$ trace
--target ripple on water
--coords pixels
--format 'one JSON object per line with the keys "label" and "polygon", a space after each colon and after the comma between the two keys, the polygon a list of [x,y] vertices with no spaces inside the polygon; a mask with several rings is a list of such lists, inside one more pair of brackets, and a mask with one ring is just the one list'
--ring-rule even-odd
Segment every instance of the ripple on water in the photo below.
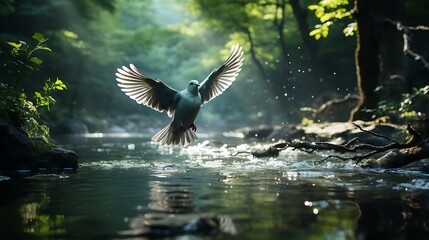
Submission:
{"label": "ripple on water", "polygon": [[410,182],[406,183],[400,183],[397,185],[393,187],[393,189],[398,190],[429,190],[429,181],[428,183],[427,179],[412,179]]}
{"label": "ripple on water", "polygon": [[135,159],[132,159],[128,160],[111,160],[103,161],[85,162],[80,164],[81,167],[87,167],[105,169],[120,169],[141,168],[146,168],[150,166],[150,163],[146,162],[142,160]]}

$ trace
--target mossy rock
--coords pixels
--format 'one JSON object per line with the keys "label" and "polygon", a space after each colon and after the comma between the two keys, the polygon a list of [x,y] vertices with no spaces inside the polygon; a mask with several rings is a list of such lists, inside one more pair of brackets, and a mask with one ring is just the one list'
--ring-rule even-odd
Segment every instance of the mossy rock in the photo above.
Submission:
{"label": "mossy rock", "polygon": [[60,148],[41,138],[31,138],[13,126],[10,122],[5,119],[0,117],[0,170],[4,171],[19,170],[27,170],[38,171],[39,169],[56,170],[54,171],[60,170],[61,171],[65,169],[76,170],[78,167],[78,155],[74,152],[70,150]]}

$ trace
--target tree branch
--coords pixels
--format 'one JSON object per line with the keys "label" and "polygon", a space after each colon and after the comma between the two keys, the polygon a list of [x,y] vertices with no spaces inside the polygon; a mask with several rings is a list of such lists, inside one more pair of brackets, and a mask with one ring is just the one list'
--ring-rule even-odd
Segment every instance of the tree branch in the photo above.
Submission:
{"label": "tree branch", "polygon": [[429,31],[429,27],[427,26],[419,25],[421,26],[406,26],[401,23],[401,22],[386,18],[387,19],[383,19],[388,26],[392,27],[402,33],[404,45],[403,46],[403,50],[404,54],[409,56],[415,60],[415,61],[419,61],[423,64],[424,68],[429,69],[429,62],[422,56],[413,51],[410,46],[411,38],[411,32],[409,31]]}

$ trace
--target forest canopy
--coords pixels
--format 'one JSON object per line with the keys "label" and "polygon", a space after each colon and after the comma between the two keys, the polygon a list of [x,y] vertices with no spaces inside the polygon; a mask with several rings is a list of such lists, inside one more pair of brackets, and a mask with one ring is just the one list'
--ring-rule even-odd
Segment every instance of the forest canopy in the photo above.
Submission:
{"label": "forest canopy", "polygon": [[[92,0],[0,0],[0,21],[1,55],[12,50],[6,42],[30,41],[34,33],[38,32],[49,38],[48,47],[55,50],[52,54],[42,53],[43,66],[35,77],[44,80],[57,76],[67,85],[67,91],[56,96],[57,102],[52,111],[46,111],[46,117],[52,120],[89,115],[101,116],[139,113],[145,121],[151,121],[159,114],[136,104],[123,94],[116,85],[115,72],[119,67],[133,63],[147,75],[155,79],[160,79],[176,89],[182,89],[189,80],[194,79],[201,81],[226,58],[232,45],[238,43],[243,46],[245,53],[245,62],[238,80],[224,95],[207,105],[197,121],[209,124],[219,124],[219,120],[226,120],[230,123],[243,124],[284,124],[288,122],[300,122],[304,118],[310,118],[314,121],[331,120],[322,115],[309,115],[308,110],[315,112],[325,101],[358,95],[355,54],[357,35],[345,37],[343,32],[357,16],[352,13],[329,23],[329,34],[323,33],[318,38],[314,31],[327,22],[315,14],[316,7],[327,1],[269,0],[228,1],[194,0],[179,1],[167,0],[134,0],[114,1]],[[422,117],[428,114],[424,87],[428,85],[428,71],[403,53],[403,37],[401,31],[377,28],[379,52],[377,59],[380,67],[374,90],[379,98],[372,109],[367,109],[372,119],[387,116],[398,121],[406,117]],[[424,1],[397,0],[393,1],[384,0],[370,6],[380,17],[398,21],[407,26],[429,25],[424,9],[428,9],[429,4]],[[428,58],[429,47],[426,43],[429,36],[428,31],[414,31],[410,43],[414,51]],[[3,82],[8,82],[11,77],[2,61],[0,73]],[[360,1],[342,1],[345,11],[352,11]],[[34,91],[33,82],[22,82],[20,87],[28,91]]]}

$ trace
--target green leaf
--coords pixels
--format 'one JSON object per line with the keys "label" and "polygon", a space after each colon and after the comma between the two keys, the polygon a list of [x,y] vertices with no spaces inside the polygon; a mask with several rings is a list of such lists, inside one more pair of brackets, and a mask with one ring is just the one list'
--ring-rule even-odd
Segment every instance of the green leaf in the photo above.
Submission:
{"label": "green leaf", "polygon": [[43,87],[43,89],[45,93],[49,92],[50,88],[50,87],[46,81],[45,84]]}
{"label": "green leaf", "polygon": [[57,78],[57,79],[54,84],[55,85],[55,89],[58,90],[62,90],[67,89],[66,85],[61,81],[63,80],[61,80]]}
{"label": "green leaf", "polygon": [[321,18],[325,15],[325,13],[324,8],[322,8],[318,10],[315,12],[316,17],[320,19]]}
{"label": "green leaf", "polygon": [[32,37],[32,38],[36,40],[40,43],[43,42],[44,38],[43,34],[39,33],[40,32],[35,32]]}
{"label": "green leaf", "polygon": [[32,57],[31,56],[30,61],[38,65],[40,65],[44,62],[43,61],[36,57]]}
{"label": "green leaf", "polygon": [[6,41],[7,44],[17,49],[19,49],[22,45],[22,43],[7,42]]}
{"label": "green leaf", "polygon": [[309,33],[309,36],[314,36],[318,34],[320,34],[321,30],[318,28],[313,30]]}
{"label": "green leaf", "polygon": [[70,31],[64,30],[63,33],[65,37],[73,39],[77,39],[78,37],[79,36],[75,33]]}
{"label": "green leaf", "polygon": [[48,101],[52,103],[56,103],[56,100],[51,96],[49,96],[48,99]]}
{"label": "green leaf", "polygon": [[36,91],[35,92],[36,97],[40,98],[41,96],[40,92]]}
{"label": "green leaf", "polygon": [[328,36],[329,32],[329,28],[324,28],[321,32],[322,36],[325,38]]}
{"label": "green leaf", "polygon": [[323,7],[319,6],[320,5],[310,5],[307,7],[308,9],[313,11]]}
{"label": "green leaf", "polygon": [[333,12],[329,12],[331,13],[326,13],[322,16],[320,17],[320,21],[323,22],[325,22],[329,20],[335,16],[335,13]]}
{"label": "green leaf", "polygon": [[49,48],[44,46],[36,46],[36,48],[34,49],[39,50],[45,50],[51,52],[53,51]]}

